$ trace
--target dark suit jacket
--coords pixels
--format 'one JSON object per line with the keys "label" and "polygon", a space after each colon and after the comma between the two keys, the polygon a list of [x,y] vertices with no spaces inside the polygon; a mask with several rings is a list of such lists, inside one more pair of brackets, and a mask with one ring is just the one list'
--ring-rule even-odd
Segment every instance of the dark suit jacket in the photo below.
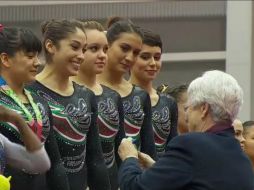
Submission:
{"label": "dark suit jacket", "polygon": [[229,128],[222,131],[211,133],[191,133],[175,137],[167,146],[166,154],[158,160],[151,168],[143,172],[140,168],[137,159],[133,158],[129,158],[124,161],[119,171],[119,181],[121,190],[193,190],[254,190],[254,176],[251,164],[249,160],[241,149],[238,141],[234,137],[234,133],[233,128]]}

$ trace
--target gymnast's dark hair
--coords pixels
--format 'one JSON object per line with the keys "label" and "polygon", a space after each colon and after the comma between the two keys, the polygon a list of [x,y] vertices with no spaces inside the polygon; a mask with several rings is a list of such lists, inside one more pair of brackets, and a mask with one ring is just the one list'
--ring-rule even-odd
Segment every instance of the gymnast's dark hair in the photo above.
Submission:
{"label": "gymnast's dark hair", "polygon": [[188,88],[188,85],[187,84],[183,84],[170,88],[169,85],[163,84],[157,87],[157,92],[162,93],[168,94],[169,95],[173,97],[176,101],[177,102],[179,102],[181,97],[182,93],[186,92]]}
{"label": "gymnast's dark hair", "polygon": [[135,33],[141,37],[142,38],[143,38],[143,34],[140,28],[132,23],[130,20],[127,20],[120,17],[111,17],[108,21],[107,30],[107,34],[106,34],[109,44],[111,44],[116,40],[117,40],[122,33]]}
{"label": "gymnast's dark hair", "polygon": [[84,28],[82,22],[81,22],[77,20],[49,20],[51,21],[46,21],[41,24],[41,29],[43,37],[43,48],[45,52],[45,54],[46,62],[50,61],[52,55],[50,54],[49,53],[46,48],[45,45],[46,40],[51,40],[54,45],[58,48],[59,48],[59,42],[64,39],[68,38],[69,35],[77,32],[77,28],[81,30],[85,33]]}
{"label": "gymnast's dark hair", "polygon": [[253,126],[254,126],[254,121],[250,120],[249,121],[245,121],[243,124],[243,127],[246,128]]}
{"label": "gymnast's dark hair", "polygon": [[143,29],[142,30],[143,36],[142,40],[143,38],[143,44],[145,44],[149,46],[156,46],[160,47],[160,48],[162,52],[162,42],[160,37],[161,36],[149,30]]}
{"label": "gymnast's dark hair", "polygon": [[10,56],[14,56],[16,52],[20,51],[24,51],[25,53],[32,52],[36,52],[40,53],[42,49],[41,41],[40,41],[34,33],[30,30],[25,28],[11,27],[3,27],[2,25],[0,32],[0,53],[5,53],[9,55]]}

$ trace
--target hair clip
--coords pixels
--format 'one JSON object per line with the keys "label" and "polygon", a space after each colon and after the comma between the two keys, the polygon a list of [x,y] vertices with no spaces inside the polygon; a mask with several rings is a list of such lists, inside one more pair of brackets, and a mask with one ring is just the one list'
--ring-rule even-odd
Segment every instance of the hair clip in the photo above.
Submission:
{"label": "hair clip", "polygon": [[4,27],[1,23],[0,25],[0,32],[2,32],[4,28]]}
{"label": "hair clip", "polygon": [[164,93],[169,86],[164,84],[162,84],[162,88],[161,92]]}

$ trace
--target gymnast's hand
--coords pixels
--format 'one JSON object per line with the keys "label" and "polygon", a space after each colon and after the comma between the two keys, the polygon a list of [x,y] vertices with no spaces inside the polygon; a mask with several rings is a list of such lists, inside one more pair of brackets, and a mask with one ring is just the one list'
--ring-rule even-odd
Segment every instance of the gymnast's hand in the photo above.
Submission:
{"label": "gymnast's hand", "polygon": [[0,106],[0,121],[3,122],[9,122],[14,123],[18,120],[23,120],[23,119],[20,115],[13,111],[1,105]]}

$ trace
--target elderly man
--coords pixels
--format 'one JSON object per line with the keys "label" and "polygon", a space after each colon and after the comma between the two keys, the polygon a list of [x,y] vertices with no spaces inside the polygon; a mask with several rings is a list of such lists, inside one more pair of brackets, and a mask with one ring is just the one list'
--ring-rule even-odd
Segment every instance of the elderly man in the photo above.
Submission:
{"label": "elderly man", "polygon": [[[205,190],[254,190],[254,175],[252,170],[250,161],[243,152],[238,142],[234,137],[234,130],[232,126],[232,122],[236,117],[243,100],[243,93],[241,88],[233,77],[221,71],[208,71],[202,76],[192,81],[188,89],[188,100],[185,108],[186,112],[186,118],[190,133],[185,134],[174,138],[167,146],[165,155],[159,159],[156,163],[147,155],[137,152],[130,139],[124,139],[119,148],[119,154],[123,162],[119,172],[119,179],[121,190],[188,190],[192,189]],[[145,169],[144,172],[141,167]]]}

